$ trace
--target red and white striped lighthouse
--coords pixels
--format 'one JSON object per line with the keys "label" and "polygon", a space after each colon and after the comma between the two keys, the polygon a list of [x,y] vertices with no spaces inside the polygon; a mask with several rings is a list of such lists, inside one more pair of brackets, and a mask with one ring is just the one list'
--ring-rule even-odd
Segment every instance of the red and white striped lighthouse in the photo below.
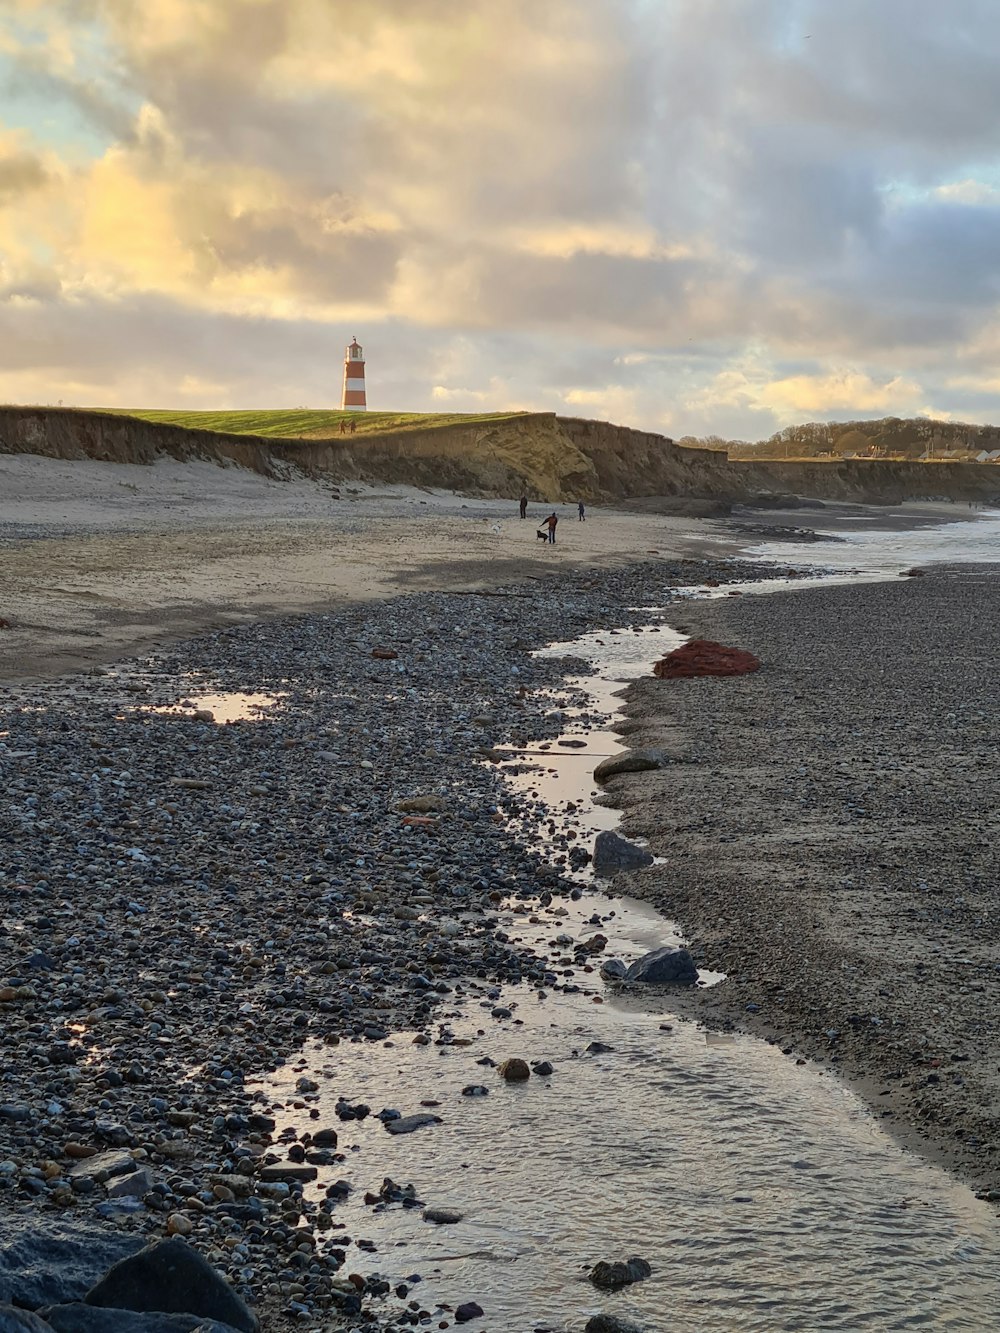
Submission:
{"label": "red and white striped lighthouse", "polygon": [[342,405],[342,410],[366,411],[365,372],[365,365],[362,348],[354,337],[345,354]]}

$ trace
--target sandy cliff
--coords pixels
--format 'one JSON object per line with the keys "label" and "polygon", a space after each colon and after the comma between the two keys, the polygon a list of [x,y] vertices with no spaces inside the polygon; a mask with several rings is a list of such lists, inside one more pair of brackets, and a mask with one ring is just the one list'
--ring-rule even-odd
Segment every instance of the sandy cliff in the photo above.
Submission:
{"label": "sandy cliff", "polygon": [[823,499],[889,503],[940,496],[986,500],[1000,496],[1000,472],[989,465],[852,460],[806,463],[732,461],[717,451],[682,448],[664,436],[601,422],[536,413],[495,421],[479,421],[324,440],[285,440],[226,434],[151,423],[129,416],[70,409],[0,407],[0,452],[37,454],[56,458],[146,464],[161,456],[235,464],[272,477],[288,476],[296,469],[338,481],[363,480],[434,486],[476,495],[517,495],[524,486],[532,498],[543,501],[610,501],[641,497],[684,498],[724,503],[744,501],[759,493],[791,493]]}

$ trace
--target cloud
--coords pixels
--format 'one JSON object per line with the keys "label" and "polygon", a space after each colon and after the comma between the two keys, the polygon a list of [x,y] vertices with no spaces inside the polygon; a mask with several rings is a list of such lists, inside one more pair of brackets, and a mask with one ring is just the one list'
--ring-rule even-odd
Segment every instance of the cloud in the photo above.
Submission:
{"label": "cloud", "polygon": [[[607,414],[676,433],[767,433],[791,414],[916,411],[930,402],[960,413],[964,394],[990,410],[989,346],[1000,323],[1000,180],[993,166],[1000,143],[1000,89],[992,67],[1000,14],[992,0],[953,0],[947,8],[906,0],[578,0],[379,0],[9,0],[0,56],[9,120],[0,143],[0,306],[3,327],[34,359],[5,375],[6,392],[140,401],[143,393],[195,403],[327,394],[329,361],[355,330],[382,361],[386,407],[533,405]],[[84,312],[102,332],[103,347],[84,332]]]}

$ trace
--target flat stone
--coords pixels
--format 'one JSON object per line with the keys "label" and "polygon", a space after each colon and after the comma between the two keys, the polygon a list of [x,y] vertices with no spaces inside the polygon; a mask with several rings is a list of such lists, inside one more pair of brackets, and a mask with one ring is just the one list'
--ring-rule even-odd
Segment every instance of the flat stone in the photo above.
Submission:
{"label": "flat stone", "polygon": [[458,1210],[441,1207],[427,1207],[422,1214],[424,1220],[441,1225],[454,1224],[462,1220],[464,1214]]}
{"label": "flat stone", "polygon": [[122,1151],[106,1151],[84,1158],[72,1167],[68,1173],[71,1179],[83,1176],[105,1179],[130,1174],[137,1170],[138,1164],[130,1153]]}
{"label": "flat stone", "polygon": [[319,1172],[315,1166],[287,1163],[282,1163],[262,1167],[258,1173],[258,1178],[264,1182],[310,1182],[316,1179]]}
{"label": "flat stone", "polygon": [[442,1123],[441,1117],[428,1113],[417,1113],[410,1116],[384,1122],[386,1130],[393,1135],[407,1134],[425,1126]]}
{"label": "flat stone", "polygon": [[637,749],[620,752],[601,761],[594,770],[594,779],[602,783],[614,776],[625,773],[632,773],[659,769],[665,766],[667,761],[661,751]]}

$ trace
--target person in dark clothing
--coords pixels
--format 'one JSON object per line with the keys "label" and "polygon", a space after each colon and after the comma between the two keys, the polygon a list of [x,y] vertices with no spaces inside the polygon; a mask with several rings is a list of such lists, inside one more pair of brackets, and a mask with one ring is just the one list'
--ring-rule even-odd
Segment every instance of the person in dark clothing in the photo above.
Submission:
{"label": "person in dark clothing", "polygon": [[580,522],[585,521],[585,506],[583,500],[578,503],[578,518]]}
{"label": "person in dark clothing", "polygon": [[350,433],[354,434],[356,430],[356,422],[353,418],[350,423]]}
{"label": "person in dark clothing", "polygon": [[554,511],[545,521],[548,528],[549,539],[549,544],[555,544],[556,538],[556,527],[558,522],[558,518]]}
{"label": "person in dark clothing", "polygon": [[526,518],[528,501],[526,495],[522,495],[519,502],[520,519],[524,520]]}

